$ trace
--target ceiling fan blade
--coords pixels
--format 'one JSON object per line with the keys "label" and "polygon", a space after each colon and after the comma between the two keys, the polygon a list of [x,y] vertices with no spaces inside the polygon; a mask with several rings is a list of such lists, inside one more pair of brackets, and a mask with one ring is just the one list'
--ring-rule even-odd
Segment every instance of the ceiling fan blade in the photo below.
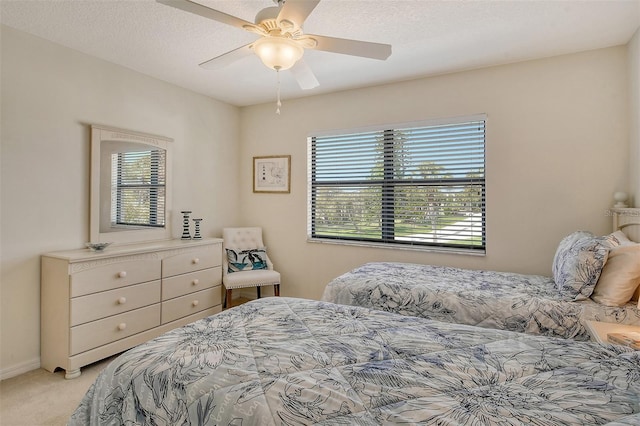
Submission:
{"label": "ceiling fan blade", "polygon": [[320,1],[321,0],[286,0],[283,5],[277,17],[277,22],[288,21],[301,28],[304,22]]}
{"label": "ceiling fan blade", "polygon": [[253,54],[253,51],[250,47],[252,43],[246,45],[228,52],[204,62],[198,65],[206,69],[213,70],[221,68],[226,66],[232,63],[245,57]]}
{"label": "ceiling fan blade", "polygon": [[308,47],[313,49],[318,50],[356,56],[385,60],[391,55],[392,45],[354,40],[307,34],[305,36],[316,40],[318,44],[314,47]]}
{"label": "ceiling fan blade", "polygon": [[319,86],[319,83],[310,67],[302,60],[304,59],[299,59],[296,63],[290,70],[301,89],[305,90],[309,90]]}
{"label": "ceiling fan blade", "polygon": [[155,0],[159,3],[179,9],[210,19],[232,26],[244,29],[245,25],[254,26],[254,24],[237,17],[207,7],[189,0]]}

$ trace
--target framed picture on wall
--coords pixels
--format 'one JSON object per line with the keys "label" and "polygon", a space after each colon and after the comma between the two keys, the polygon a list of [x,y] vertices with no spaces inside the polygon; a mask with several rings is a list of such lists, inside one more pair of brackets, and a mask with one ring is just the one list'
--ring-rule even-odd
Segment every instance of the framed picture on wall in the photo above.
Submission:
{"label": "framed picture on wall", "polygon": [[290,169],[291,155],[280,155],[278,156],[271,156],[253,157],[253,193],[290,193]]}

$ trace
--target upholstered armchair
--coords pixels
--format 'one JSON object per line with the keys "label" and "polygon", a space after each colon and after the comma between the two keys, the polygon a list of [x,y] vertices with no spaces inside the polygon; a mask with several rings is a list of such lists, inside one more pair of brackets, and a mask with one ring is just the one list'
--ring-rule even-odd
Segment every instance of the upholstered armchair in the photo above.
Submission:
{"label": "upholstered armchair", "polygon": [[223,284],[226,290],[224,307],[230,306],[233,289],[256,287],[258,299],[260,296],[261,286],[274,285],[274,295],[279,297],[280,273],[274,270],[273,264],[268,256],[262,237],[262,227],[243,227],[241,228],[223,228]]}

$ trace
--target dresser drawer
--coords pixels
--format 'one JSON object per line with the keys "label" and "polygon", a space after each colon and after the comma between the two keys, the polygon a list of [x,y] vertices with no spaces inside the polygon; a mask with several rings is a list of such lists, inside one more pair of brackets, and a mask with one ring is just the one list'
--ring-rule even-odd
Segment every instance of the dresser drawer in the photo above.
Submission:
{"label": "dresser drawer", "polygon": [[85,248],[47,253],[42,255],[41,265],[40,366],[53,373],[58,367],[66,370],[65,378],[71,379],[80,375],[80,368],[91,363],[123,351],[169,330],[221,311],[222,251],[222,240],[214,237],[190,240],[177,239],[126,244],[115,244],[102,252],[91,252]]}
{"label": "dresser drawer", "polygon": [[180,254],[168,257],[162,260],[162,276],[163,278],[209,268],[215,267],[221,265],[221,246],[217,244],[209,246],[202,247]]}
{"label": "dresser drawer", "polygon": [[141,332],[160,325],[160,304],[156,304],[92,322],[71,328],[70,345],[70,354],[74,355],[97,347]]}
{"label": "dresser drawer", "polygon": [[98,293],[92,294],[71,299],[71,306],[70,311],[71,315],[71,326],[74,326],[139,308],[160,302],[160,291],[161,287],[160,280],[150,282]]}
{"label": "dresser drawer", "polygon": [[219,285],[212,288],[200,291],[166,301],[162,302],[162,322],[163,324],[212,307],[221,304],[221,288]]}
{"label": "dresser drawer", "polygon": [[221,267],[216,267],[203,270],[162,279],[162,300],[167,300],[212,287],[221,284]]}
{"label": "dresser drawer", "polygon": [[159,279],[161,278],[161,261],[158,259],[141,259],[137,260],[126,260],[112,263],[72,273],[70,278],[71,286],[71,297],[75,297],[126,286]]}

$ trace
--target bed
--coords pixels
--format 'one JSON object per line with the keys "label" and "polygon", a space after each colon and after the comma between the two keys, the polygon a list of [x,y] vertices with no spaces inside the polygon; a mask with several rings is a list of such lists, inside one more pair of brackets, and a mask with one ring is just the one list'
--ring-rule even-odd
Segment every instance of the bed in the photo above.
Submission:
{"label": "bed", "polygon": [[541,425],[592,424],[631,425],[640,423],[640,352],[624,346],[607,345],[468,326],[331,303],[281,297],[259,299],[164,334],[119,356],[100,373],[69,421],[69,425],[145,424],[164,425],[189,424],[246,425],[372,425],[406,423],[472,425],[493,424],[530,424]]}
{"label": "bed", "polygon": [[586,321],[591,320],[616,323],[640,325],[640,311],[635,302],[629,302],[621,306],[605,306],[590,298],[571,302],[560,297],[554,279],[544,276],[405,263],[375,262],[362,265],[334,279],[326,286],[322,300],[341,304],[368,307],[401,314],[485,327],[589,341],[590,336],[586,328]]}
{"label": "bed", "polygon": [[359,306],[443,321],[585,341],[591,338],[587,328],[587,321],[597,321],[640,326],[640,243],[635,242],[640,238],[640,209],[613,209],[614,233],[600,237],[586,231],[576,231],[562,238],[556,250],[552,266],[553,276],[530,275],[514,273],[395,262],[375,262],[364,264],[333,279],[325,289],[321,300],[346,305]]}

